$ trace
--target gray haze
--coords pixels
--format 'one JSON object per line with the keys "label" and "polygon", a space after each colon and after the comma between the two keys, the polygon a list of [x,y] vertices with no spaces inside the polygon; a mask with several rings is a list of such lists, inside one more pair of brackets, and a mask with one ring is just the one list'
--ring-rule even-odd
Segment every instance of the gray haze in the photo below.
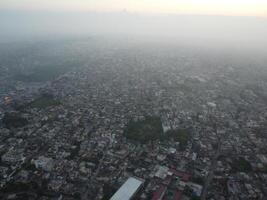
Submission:
{"label": "gray haze", "polygon": [[238,49],[247,49],[264,52],[267,44],[267,18],[245,17],[213,16],[166,15],[150,15],[132,14],[127,12],[115,13],[72,12],[18,11],[0,11],[1,42],[6,42],[26,39],[43,38],[61,38],[65,36],[85,37],[97,35],[108,36],[128,37],[153,38],[168,42],[183,42],[189,44],[197,44],[204,45],[208,47],[222,47],[226,46]]}

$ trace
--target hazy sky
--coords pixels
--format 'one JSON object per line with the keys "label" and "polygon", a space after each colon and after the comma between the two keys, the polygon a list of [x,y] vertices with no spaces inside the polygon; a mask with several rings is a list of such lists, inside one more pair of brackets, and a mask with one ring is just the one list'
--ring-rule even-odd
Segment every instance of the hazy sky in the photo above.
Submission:
{"label": "hazy sky", "polygon": [[207,46],[220,46],[229,45],[241,49],[246,46],[251,50],[253,46],[258,49],[266,49],[267,43],[267,0],[0,0],[0,41],[9,41],[39,38],[56,37],[69,37],[105,36],[149,38],[158,38],[173,41],[192,43],[202,43]]}
{"label": "hazy sky", "polygon": [[62,11],[71,10],[78,11],[76,10],[101,11],[117,11],[126,10],[130,12],[153,13],[189,14],[220,15],[230,15],[253,16],[267,16],[267,0],[0,0],[0,9],[16,9],[45,10]]}

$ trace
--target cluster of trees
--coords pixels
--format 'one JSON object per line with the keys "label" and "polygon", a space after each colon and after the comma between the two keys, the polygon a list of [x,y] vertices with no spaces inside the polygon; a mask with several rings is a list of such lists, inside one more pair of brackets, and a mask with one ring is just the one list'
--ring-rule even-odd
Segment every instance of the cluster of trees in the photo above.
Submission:
{"label": "cluster of trees", "polygon": [[131,120],[126,127],[124,131],[124,133],[128,139],[138,141],[142,143],[147,143],[145,142],[161,139],[163,136],[163,130],[161,120],[159,117],[147,117],[143,120],[135,121]]}
{"label": "cluster of trees", "polygon": [[161,119],[158,117],[147,117],[143,120],[135,121],[131,120],[126,127],[124,131],[125,136],[129,139],[132,140],[138,141],[142,143],[146,143],[150,141],[159,140],[163,141],[166,140],[171,140],[171,139],[177,142],[179,142],[181,147],[185,147],[190,139],[191,139],[191,135],[189,130],[184,129],[180,129],[170,130],[165,133],[163,131]]}
{"label": "cluster of trees", "polygon": [[252,167],[250,163],[244,158],[243,157],[239,157],[236,159],[234,159],[231,165],[233,171],[236,172],[248,172],[252,171]]}
{"label": "cluster of trees", "polygon": [[172,139],[177,142],[179,142],[179,144],[181,148],[185,148],[188,142],[191,138],[191,134],[189,130],[185,129],[176,129],[174,130],[170,130],[165,133],[165,139]]}
{"label": "cluster of trees", "polygon": [[1,122],[6,128],[16,128],[26,126],[28,123],[28,118],[27,120],[24,116],[23,118],[23,111],[28,108],[37,108],[42,109],[51,106],[56,106],[60,105],[60,101],[54,99],[53,95],[47,94],[45,94],[41,95],[41,96],[29,103],[21,105],[15,105],[16,112],[6,112]]}
{"label": "cluster of trees", "polygon": [[56,100],[53,95],[49,94],[42,94],[41,96],[30,102],[26,104],[16,106],[16,110],[21,111],[22,111],[28,108],[35,108],[42,109],[51,106],[56,106],[60,105],[60,101]]}
{"label": "cluster of trees", "polygon": [[60,102],[56,100],[55,100],[53,96],[48,94],[45,94],[31,102],[30,103],[28,106],[34,108],[45,108],[51,106],[56,106],[60,104]]}
{"label": "cluster of trees", "polygon": [[20,113],[16,112],[13,112],[9,113],[5,113],[4,118],[3,116],[2,122],[6,128],[15,128],[22,127],[28,124],[28,120],[26,118],[22,117]]}

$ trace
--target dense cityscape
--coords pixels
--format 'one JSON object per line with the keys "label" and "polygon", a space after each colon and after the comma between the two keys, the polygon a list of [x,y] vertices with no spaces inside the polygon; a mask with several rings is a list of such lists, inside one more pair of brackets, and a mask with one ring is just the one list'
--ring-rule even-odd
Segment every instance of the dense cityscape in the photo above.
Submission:
{"label": "dense cityscape", "polygon": [[259,59],[215,50],[211,52],[175,44],[147,43],[136,41],[122,43],[118,40],[89,38],[84,40],[50,41],[37,44],[21,44],[1,47],[0,70],[0,199],[34,199],[47,200],[51,199],[112,200],[120,199],[119,195],[127,190],[130,199],[151,200],[262,200],[267,199],[267,73],[266,62]]}

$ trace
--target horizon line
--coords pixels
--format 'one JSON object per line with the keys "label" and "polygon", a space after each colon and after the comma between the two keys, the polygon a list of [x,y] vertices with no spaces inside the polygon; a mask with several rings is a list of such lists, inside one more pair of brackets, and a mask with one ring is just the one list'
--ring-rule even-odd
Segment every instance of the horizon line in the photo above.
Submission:
{"label": "horizon line", "polygon": [[265,15],[256,15],[228,14],[219,13],[217,14],[216,12],[212,13],[205,13],[175,12],[150,12],[134,11],[130,11],[126,9],[118,10],[89,10],[91,9],[85,10],[74,10],[68,9],[64,10],[48,9],[35,9],[15,8],[17,9],[11,8],[0,8],[0,12],[25,12],[34,13],[38,12],[43,13],[41,12],[60,13],[86,13],[107,14],[126,14],[131,15],[152,16],[191,16],[212,17],[237,17],[252,18],[256,18],[267,19],[267,14]]}

